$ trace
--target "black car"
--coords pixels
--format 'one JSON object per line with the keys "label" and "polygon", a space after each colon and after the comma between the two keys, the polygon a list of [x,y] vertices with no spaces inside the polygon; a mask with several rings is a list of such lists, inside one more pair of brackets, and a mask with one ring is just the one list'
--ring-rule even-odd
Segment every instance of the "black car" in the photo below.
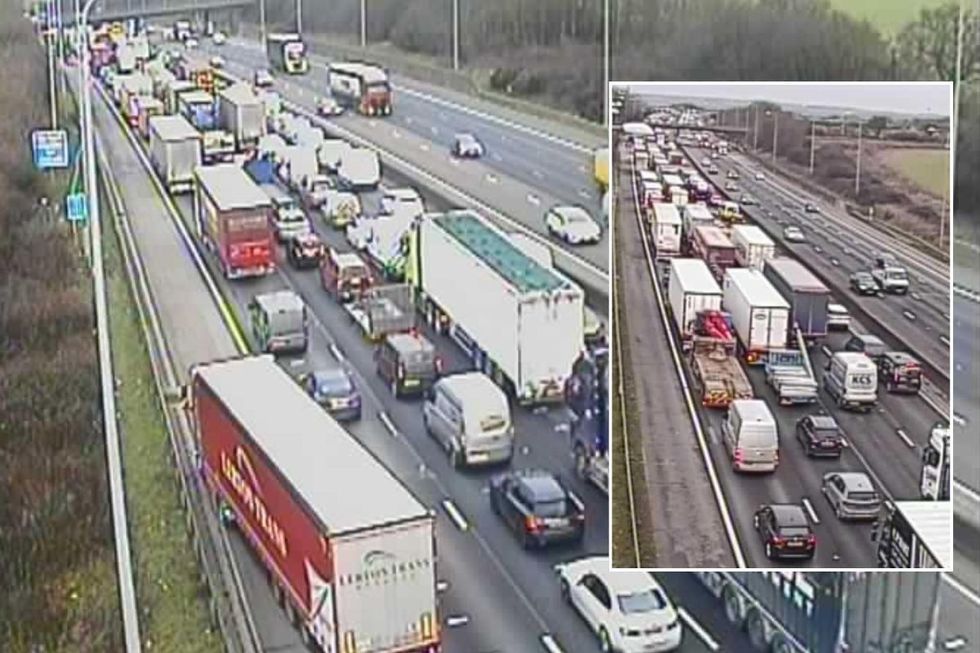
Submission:
{"label": "black car", "polygon": [[795,504],[769,504],[761,507],[754,515],[754,526],[764,546],[766,556],[769,560],[780,558],[799,558],[812,559],[816,549],[816,539],[803,508]]}
{"label": "black car", "polygon": [[815,204],[811,203],[806,203],[804,209],[806,213],[819,213],[819,209]]}
{"label": "black car", "polygon": [[885,354],[888,349],[884,342],[876,336],[871,334],[855,334],[844,344],[844,351],[863,353],[877,363],[879,358]]}
{"label": "black car", "polygon": [[541,469],[512,470],[490,480],[490,500],[492,509],[517,535],[523,547],[544,546],[552,543],[565,541],[582,542],[585,530],[584,504],[560,482],[551,472]]}
{"label": "black car", "polygon": [[873,277],[869,272],[861,271],[853,273],[850,277],[849,281],[851,289],[861,295],[877,295],[879,288]]}
{"label": "black car", "polygon": [[919,392],[922,382],[921,367],[918,361],[909,354],[902,352],[889,351],[882,354],[877,360],[879,379],[889,393],[903,392],[915,394]]}
{"label": "black car", "polygon": [[324,247],[322,242],[316,234],[311,232],[311,233],[302,234],[291,238],[287,246],[287,257],[291,265],[298,269],[318,267],[321,260],[324,254]]}
{"label": "black car", "polygon": [[843,435],[836,421],[832,416],[816,414],[802,417],[797,421],[795,431],[797,438],[809,456],[818,457],[840,457],[843,447]]}
{"label": "black car", "polygon": [[355,385],[351,374],[345,369],[341,367],[332,367],[315,371],[307,375],[303,380],[303,385],[308,395],[327,410],[335,419],[343,421],[360,419],[362,402],[360,394]]}

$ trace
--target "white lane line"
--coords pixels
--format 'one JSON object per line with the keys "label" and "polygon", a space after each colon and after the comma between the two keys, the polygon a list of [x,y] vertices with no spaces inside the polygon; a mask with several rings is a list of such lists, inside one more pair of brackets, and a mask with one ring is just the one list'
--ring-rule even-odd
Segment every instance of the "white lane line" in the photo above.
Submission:
{"label": "white lane line", "polygon": [[463,626],[469,623],[469,617],[465,615],[454,615],[446,617],[446,625],[451,628]]}
{"label": "white lane line", "polygon": [[948,347],[949,345],[949,341],[947,337],[943,335],[940,335],[939,338],[940,342],[941,342]]}
{"label": "white lane line", "polygon": [[584,199],[587,200],[591,199],[591,194],[587,191],[583,189],[578,190],[578,195]]}
{"label": "white lane line", "polygon": [[392,437],[398,437],[398,432],[396,428],[388,415],[385,411],[379,411],[379,418]]}
{"label": "white lane line", "polygon": [[553,636],[549,633],[545,633],[540,636],[541,645],[550,653],[564,653],[562,648],[557,643]]}
{"label": "white lane line", "polygon": [[448,590],[449,586],[448,581],[441,580],[436,582],[436,590],[438,593],[442,593]]}
{"label": "white lane line", "polygon": [[499,181],[497,177],[493,174],[487,173],[485,176],[485,180],[489,183],[495,184]]}
{"label": "white lane line", "polygon": [[904,317],[909,320],[912,321],[916,320],[916,315],[910,311],[908,310],[904,310],[903,313]]}
{"label": "white lane line", "polygon": [[812,504],[808,498],[804,497],[802,500],[803,505],[809,515],[811,519],[815,524],[819,524],[820,520]]}
{"label": "white lane line", "polygon": [[339,362],[345,362],[345,358],[342,352],[339,348],[335,343],[330,343],[328,347],[331,353],[335,359]]}
{"label": "white lane line", "polygon": [[535,169],[536,170],[532,170],[532,175],[538,179],[542,179],[543,175],[540,171]]}
{"label": "white lane line", "polygon": [[290,367],[298,367],[302,366],[306,362],[304,358],[300,358],[298,359],[294,359],[289,362]]}
{"label": "white lane line", "polygon": [[396,129],[392,129],[391,132],[392,137],[397,139],[401,137],[401,133]]}
{"label": "white lane line", "polygon": [[957,651],[965,647],[967,643],[967,639],[961,636],[945,640],[943,646],[943,651]]}
{"label": "white lane line", "polygon": [[944,580],[976,606],[980,607],[980,596],[979,596],[950,573],[944,573],[943,576]]}
{"label": "white lane line", "polygon": [[825,345],[821,347],[821,351],[825,357],[830,358],[832,357],[832,353],[828,346]]}
{"label": "white lane line", "polygon": [[447,499],[442,500],[442,506],[450,518],[461,531],[467,531],[469,528],[469,524],[452,500],[447,498]]}
{"label": "white lane line", "polygon": [[423,143],[419,145],[419,146],[422,151],[429,151],[430,149],[429,145],[425,143]]}
{"label": "white lane line", "polygon": [[677,612],[686,626],[692,630],[699,639],[712,651],[719,651],[720,645],[707,631],[687,610],[682,607],[678,607]]}
{"label": "white lane line", "polygon": [[378,124],[376,120],[374,119],[369,119],[368,123],[371,128],[377,127]]}
{"label": "white lane line", "polygon": [[915,444],[908,436],[902,428],[896,429],[897,434],[905,443],[909,448],[915,448]]}
{"label": "white lane line", "polygon": [[540,205],[540,200],[536,195],[532,194],[528,194],[527,197],[527,201],[532,204],[538,206],[536,205]]}
{"label": "white lane line", "polygon": [[439,132],[437,127],[431,125],[430,130],[433,135],[437,135]]}
{"label": "white lane line", "polygon": [[960,415],[956,413],[953,413],[952,418],[953,422],[958,425],[963,426],[966,424],[966,420]]}
{"label": "white lane line", "polygon": [[503,159],[502,159],[501,155],[492,152],[491,157],[494,161],[501,162],[502,162]]}

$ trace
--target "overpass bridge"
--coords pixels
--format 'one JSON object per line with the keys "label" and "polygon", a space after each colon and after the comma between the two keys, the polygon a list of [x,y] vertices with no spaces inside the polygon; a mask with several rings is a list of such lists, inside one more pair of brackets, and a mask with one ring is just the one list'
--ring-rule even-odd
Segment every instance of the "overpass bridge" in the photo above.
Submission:
{"label": "overpass bridge", "polygon": [[[193,17],[215,12],[233,11],[255,4],[256,0],[100,0],[92,9],[89,16],[89,24],[97,24],[101,22],[123,20],[134,18],[151,18],[171,15]],[[64,26],[73,26],[75,19],[74,6],[75,0],[56,0],[61,3]]]}

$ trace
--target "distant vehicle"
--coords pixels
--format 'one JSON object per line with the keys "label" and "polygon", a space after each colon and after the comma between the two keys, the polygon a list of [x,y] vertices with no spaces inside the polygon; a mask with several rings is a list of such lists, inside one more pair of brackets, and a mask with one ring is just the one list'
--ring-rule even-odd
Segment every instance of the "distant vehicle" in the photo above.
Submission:
{"label": "distant vehicle", "polygon": [[843,305],[835,303],[828,303],[827,308],[827,326],[828,330],[845,330],[849,329],[851,323],[850,314]]}
{"label": "distant vehicle", "polygon": [[871,274],[879,288],[886,293],[907,294],[910,285],[907,271],[894,256],[888,253],[880,253],[876,257],[874,266],[871,270]]}
{"label": "distant vehicle", "polygon": [[864,472],[847,472],[842,471],[823,474],[821,490],[834,510],[835,514],[840,520],[849,519],[875,520],[878,516],[881,506],[881,498],[875,489],[869,477]]}
{"label": "distant vehicle", "polygon": [[759,181],[764,180],[764,176],[762,172],[758,172],[754,175],[755,180]]}
{"label": "distant vehicle", "polygon": [[724,187],[726,191],[738,191],[738,187],[739,188],[737,183],[733,181],[727,181]]}
{"label": "distant vehicle", "polygon": [[545,224],[549,233],[572,245],[592,243],[599,243],[602,238],[602,228],[592,217],[587,210],[579,206],[567,205],[561,205],[550,208],[545,216]]}
{"label": "distant vehicle", "polygon": [[289,242],[287,246],[287,257],[290,263],[297,269],[314,268],[318,266],[323,256],[324,250],[324,246],[318,235],[312,232],[308,232],[293,237]]}
{"label": "distant vehicle", "polygon": [[423,423],[427,433],[435,439],[448,454],[451,466],[456,467],[504,463],[512,459],[514,448],[514,429],[506,394],[487,376],[481,372],[466,372],[445,377],[436,382],[427,395],[423,408]]}
{"label": "distant vehicle", "polygon": [[709,158],[706,158],[702,159],[701,164],[704,167],[708,167],[712,165],[711,163],[711,159]]}
{"label": "distant vehicle", "polygon": [[317,100],[317,114],[328,117],[335,117],[343,114],[345,110],[343,106],[338,103],[333,97],[322,97]]}
{"label": "distant vehicle", "polygon": [[304,353],[308,348],[308,316],[306,307],[301,297],[289,289],[256,295],[248,306],[249,318],[252,334],[260,351],[270,353]]}
{"label": "distant vehicle", "polygon": [[295,33],[273,33],[266,36],[266,54],[272,67],[279,71],[289,74],[305,74],[309,68],[309,63],[306,52],[306,47],[300,35]]}
{"label": "distant vehicle", "polygon": [[212,35],[212,40],[213,44],[217,46],[224,45],[226,42],[226,36],[223,32],[219,31],[215,31]]}
{"label": "distant vehicle", "polygon": [[326,194],[323,202],[320,207],[324,220],[328,225],[336,229],[342,229],[351,225],[361,216],[361,205],[359,196],[355,193],[337,190],[331,190]]}
{"label": "distant vehicle", "polygon": [[783,237],[787,242],[800,243],[806,242],[806,236],[800,228],[795,226],[786,226],[783,231]]}
{"label": "distant vehicle", "polygon": [[739,200],[740,203],[747,206],[754,205],[758,203],[756,199],[751,195],[743,193],[740,197]]}
{"label": "distant vehicle", "polygon": [[804,209],[806,213],[820,213],[819,208],[815,204],[807,202],[805,205]]}
{"label": "distant vehicle", "polygon": [[865,354],[851,351],[833,353],[829,366],[822,378],[824,388],[839,407],[869,412],[877,403],[877,370],[873,361]]}
{"label": "distant vehicle", "polygon": [[877,359],[879,379],[889,393],[903,392],[915,394],[920,391],[922,382],[922,371],[919,362],[909,354],[902,352],[889,351],[884,353]]}
{"label": "distant vehicle", "polygon": [[259,88],[270,88],[275,84],[274,79],[269,70],[265,69],[259,69],[254,71],[253,76],[253,85]]}
{"label": "distant vehicle", "polygon": [[804,448],[808,456],[815,457],[832,457],[839,458],[843,449],[843,434],[835,419],[831,415],[815,414],[802,417],[796,423],[795,432],[797,439]]}
{"label": "distant vehicle", "polygon": [[345,153],[351,149],[350,144],[341,139],[336,139],[328,138],[321,142],[317,149],[317,158],[320,167],[327,172],[333,173],[336,172]]}
{"label": "distant vehicle", "polygon": [[859,271],[850,275],[849,284],[851,289],[861,295],[877,295],[879,288],[870,272],[864,271]]}
{"label": "distant vehicle", "polygon": [[855,334],[844,344],[844,351],[851,352],[856,352],[864,354],[875,362],[889,350],[882,340],[876,336],[871,334]]}
{"label": "distant vehicle", "polygon": [[601,192],[608,191],[609,181],[609,148],[599,148],[593,154],[593,173],[594,179]]}
{"label": "distant vehicle", "polygon": [[340,421],[355,421],[360,419],[362,414],[362,402],[360,394],[349,371],[342,367],[337,366],[317,370],[307,375],[302,381],[304,389],[311,398],[326,409],[334,418]]}
{"label": "distant vehicle", "polygon": [[302,184],[300,188],[300,195],[305,206],[311,209],[317,209],[323,205],[335,190],[334,181],[329,176],[321,174],[316,174],[306,179],[306,183]]}
{"label": "distant vehicle", "polygon": [[396,399],[406,395],[424,394],[435,382],[442,370],[442,363],[432,343],[423,335],[416,333],[395,333],[386,335],[376,351],[375,357],[377,373],[390,386],[392,394]]}
{"label": "distant vehicle", "polygon": [[737,399],[730,402],[729,408],[721,427],[723,439],[731,457],[732,467],[736,472],[749,471],[756,472],[774,472],[779,464],[779,439],[776,421],[765,401],[760,399]]}
{"label": "distant vehicle", "polygon": [[740,177],[738,171],[734,169],[730,169],[726,174],[726,179],[734,180],[738,180]]}
{"label": "distant vehicle", "polygon": [[374,150],[367,148],[351,148],[342,155],[337,171],[338,186],[342,189],[351,191],[372,190],[379,185],[381,178],[380,158]]}
{"label": "distant vehicle", "polygon": [[716,165],[713,164],[708,167],[707,171],[709,175],[715,175],[719,174],[720,170],[719,169]]}
{"label": "distant vehicle", "polygon": [[462,158],[469,158],[478,159],[485,155],[485,146],[472,133],[459,133],[454,136],[454,140],[451,152],[455,157]]}
{"label": "distant vehicle", "polygon": [[599,639],[602,651],[671,651],[680,647],[683,631],[676,610],[667,595],[651,575],[641,570],[612,570],[608,557],[594,556],[557,565],[556,569],[561,597],[579,613]]}
{"label": "distant vehicle", "polygon": [[803,508],[795,504],[769,504],[760,508],[754,515],[754,526],[762,541],[767,559],[774,560],[780,558],[801,558],[812,559],[816,549],[816,539]]}
{"label": "distant vehicle", "polygon": [[515,532],[524,548],[542,547],[552,543],[567,541],[582,542],[585,530],[585,517],[584,504],[550,472],[542,469],[508,471],[491,479],[489,497],[492,510]]}
{"label": "distant vehicle", "polygon": [[221,69],[225,67],[225,60],[223,56],[219,55],[215,55],[210,58],[209,62],[212,67],[217,69]]}

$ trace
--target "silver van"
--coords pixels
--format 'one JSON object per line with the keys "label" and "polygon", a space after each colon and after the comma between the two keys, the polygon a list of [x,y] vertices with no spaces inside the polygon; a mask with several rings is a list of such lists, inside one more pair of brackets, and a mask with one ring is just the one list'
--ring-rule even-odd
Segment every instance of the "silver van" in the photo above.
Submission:
{"label": "silver van", "polygon": [[726,446],[732,458],[732,468],[738,472],[774,472],[778,465],[779,449],[777,424],[766,402],[760,399],[740,399],[731,402],[726,417],[722,423],[722,435]]}
{"label": "silver van", "polygon": [[452,466],[487,464],[509,461],[513,455],[514,431],[506,395],[490,378],[480,372],[469,372],[445,377],[435,383],[427,394],[423,409],[423,419],[426,431],[446,449]]}
{"label": "silver van", "polygon": [[307,310],[303,301],[296,293],[287,290],[256,295],[248,305],[249,317],[252,333],[260,351],[271,353],[301,353],[306,351],[308,343],[308,319]]}
{"label": "silver van", "polygon": [[834,353],[823,376],[823,386],[839,407],[869,412],[877,402],[877,366],[866,354],[850,351]]}

